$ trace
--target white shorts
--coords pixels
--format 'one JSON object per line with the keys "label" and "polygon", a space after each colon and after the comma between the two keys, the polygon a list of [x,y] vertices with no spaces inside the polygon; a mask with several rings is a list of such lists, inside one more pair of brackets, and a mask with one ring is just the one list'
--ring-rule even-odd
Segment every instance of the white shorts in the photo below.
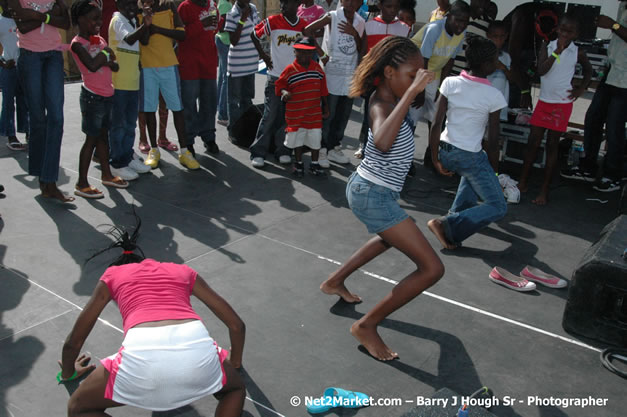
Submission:
{"label": "white shorts", "polygon": [[110,373],[104,397],[120,403],[155,411],[163,411],[179,408],[205,396],[220,391],[226,382],[226,377],[221,364],[229,352],[219,349],[200,320],[183,324],[157,327],[137,327],[129,329],[118,353],[100,361]]}
{"label": "white shorts", "polygon": [[435,97],[439,86],[440,80],[435,80],[426,85],[425,92],[425,100],[423,105],[418,110],[417,114],[412,114],[412,117],[416,117],[416,121],[422,120],[426,122],[433,122],[435,115],[436,110],[435,103],[436,102]]}
{"label": "white shorts", "polygon": [[297,131],[293,131],[287,132],[284,144],[287,148],[292,149],[299,147],[306,146],[313,150],[317,150],[321,148],[321,128],[311,129],[307,129],[301,128]]}

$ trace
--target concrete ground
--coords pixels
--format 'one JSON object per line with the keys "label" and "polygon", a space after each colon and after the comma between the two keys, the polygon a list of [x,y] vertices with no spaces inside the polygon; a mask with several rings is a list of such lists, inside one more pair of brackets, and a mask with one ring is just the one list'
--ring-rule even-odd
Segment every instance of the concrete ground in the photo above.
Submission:
{"label": "concrete ground", "polygon": [[[133,182],[127,190],[106,189],[106,198],[90,202],[80,198],[66,206],[39,197],[37,179],[27,175],[27,155],[0,148],[0,177],[7,197],[0,201],[0,358],[0,416],[63,416],[70,387],[55,384],[62,344],[103,271],[116,254],[105,254],[85,264],[87,257],[111,241],[103,233],[109,224],[133,225],[132,204],[142,220],[140,244],[146,255],[157,260],[188,263],[230,302],[248,326],[243,370],[248,392],[244,416],[306,416],[305,397],[319,397],[327,386],[335,386],[363,392],[382,402],[381,406],[355,410],[336,409],[324,415],[399,416],[444,387],[467,396],[483,385],[490,387],[499,401],[490,411],[497,416],[551,417],[615,417],[624,415],[625,382],[600,366],[599,346],[565,333],[560,324],[568,290],[540,287],[532,293],[517,293],[488,281],[488,272],[497,264],[517,274],[527,263],[569,280],[581,257],[616,214],[618,194],[601,194],[586,186],[555,178],[549,206],[539,208],[529,203],[539,188],[541,171],[535,172],[530,193],[517,205],[510,205],[507,217],[467,240],[463,249],[444,252],[425,226],[428,219],[445,214],[453,199],[458,180],[439,177],[420,165],[426,142],[426,126],[418,126],[416,176],[409,179],[400,202],[436,249],[447,268],[445,277],[430,290],[390,316],[381,326],[382,336],[401,358],[385,364],[365,355],[348,331],[352,322],[362,316],[415,267],[403,254],[391,249],[350,278],[347,285],[365,299],[361,305],[348,305],[318,291],[319,284],[371,236],[346,206],[345,183],[359,161],[347,166],[333,165],[327,178],[294,179],[289,170],[270,159],[264,170],[251,168],[248,152],[227,142],[225,128],[217,126],[220,156],[199,155],[201,170],[191,172],[181,167],[174,155],[163,151],[159,168]],[[65,88],[65,129],[59,184],[64,191],[71,191],[77,179],[78,153],[85,136],[80,132],[79,83]],[[97,360],[116,352],[122,340],[120,316],[113,302],[104,312],[84,346]],[[173,412],[150,412],[129,407],[109,410],[112,416],[212,416],[217,402],[210,396]],[[193,302],[216,341],[228,347],[228,331],[205,307]],[[589,398],[606,400],[604,406],[566,408],[558,404],[538,405],[539,400]],[[356,106],[344,142],[351,156],[357,145],[360,117]],[[101,188],[99,166],[91,164],[91,183]],[[256,101],[261,103],[264,78],[257,76]],[[501,169],[516,178],[521,166],[509,165]],[[167,130],[171,139],[176,138],[171,122]],[[583,100],[575,114],[582,118]]]}

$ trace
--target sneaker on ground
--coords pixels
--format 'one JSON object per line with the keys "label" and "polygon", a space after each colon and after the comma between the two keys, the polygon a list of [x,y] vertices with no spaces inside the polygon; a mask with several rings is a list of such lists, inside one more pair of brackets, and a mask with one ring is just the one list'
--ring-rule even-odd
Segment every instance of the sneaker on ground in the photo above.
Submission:
{"label": "sneaker on ground", "polygon": [[135,152],[133,152],[132,160],[140,161],[143,165],[144,159],[144,158],[140,156]]}
{"label": "sneaker on ground", "polygon": [[145,165],[144,163],[139,160],[134,159],[129,163],[128,168],[129,168],[137,173],[146,173],[150,171],[150,167]]}
{"label": "sneaker on ground", "polygon": [[260,168],[264,167],[265,163],[265,162],[264,158],[260,157],[254,157],[251,162],[252,166],[256,168]]}
{"label": "sneaker on ground", "polygon": [[294,166],[293,172],[296,177],[299,178],[303,178],[304,176],[304,165],[301,161],[301,163],[296,163]]}
{"label": "sneaker on ground", "polygon": [[148,156],[145,161],[144,164],[148,166],[153,169],[157,167],[159,163],[160,157],[160,152],[157,148],[153,148],[148,152]]}
{"label": "sneaker on ground", "polygon": [[324,176],[327,174],[326,173],[321,167],[319,163],[317,164],[312,163],[309,167],[309,172],[311,175],[318,176]]}
{"label": "sneaker on ground", "polygon": [[327,149],[325,148],[321,148],[319,152],[319,156],[318,161],[319,165],[323,168],[330,168],[330,164],[328,159],[327,158]]}
{"label": "sneaker on ground", "polygon": [[529,281],[521,276],[517,276],[502,268],[498,267],[494,267],[489,275],[489,279],[494,282],[498,284],[514,290],[522,292],[531,291],[536,289],[535,283]]}
{"label": "sneaker on ground", "polygon": [[215,141],[211,141],[206,143],[205,144],[205,148],[208,153],[216,155],[220,153],[220,150],[216,142]]}
{"label": "sneaker on ground", "polygon": [[[110,166],[110,168],[112,175],[122,178],[124,180],[128,181],[137,179],[139,176],[137,172],[132,169],[128,166],[117,168]],[[150,170],[150,168],[144,165],[142,166]]]}
{"label": "sneaker on ground", "polygon": [[612,179],[611,178],[603,177],[598,183],[593,186],[594,189],[601,192],[610,192],[619,191],[621,188],[621,181]]}
{"label": "sneaker on ground", "polygon": [[279,163],[284,165],[291,164],[292,160],[291,156],[289,155],[280,155],[279,158]]}
{"label": "sneaker on ground", "polygon": [[525,266],[521,272],[520,275],[530,281],[536,282],[551,288],[563,288],[567,286],[567,282],[564,280],[554,276],[546,273],[536,268],[529,266]]}
{"label": "sneaker on ground", "polygon": [[186,150],[186,151],[180,154],[179,157],[179,161],[182,165],[191,170],[195,170],[200,168],[200,165],[189,150]]}
{"label": "sneaker on ground", "polygon": [[560,176],[564,178],[588,182],[594,182],[595,178],[592,173],[581,170],[578,166],[574,166],[560,171]]}
{"label": "sneaker on ground", "polygon": [[332,162],[335,162],[339,164],[346,164],[350,163],[350,159],[342,152],[340,147],[338,146],[328,151],[328,160]]}

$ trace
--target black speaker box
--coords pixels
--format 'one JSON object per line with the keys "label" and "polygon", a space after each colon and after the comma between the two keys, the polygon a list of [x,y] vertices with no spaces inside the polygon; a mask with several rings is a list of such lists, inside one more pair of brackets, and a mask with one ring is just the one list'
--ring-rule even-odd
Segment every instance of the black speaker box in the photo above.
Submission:
{"label": "black speaker box", "polygon": [[258,127],[263,115],[264,105],[262,104],[250,106],[233,125],[228,139],[235,145],[248,149],[255,139]]}
{"label": "black speaker box", "polygon": [[[456,416],[461,405],[462,396],[447,388],[443,388],[434,393],[434,394],[430,399],[430,405],[420,405],[415,407],[400,417],[452,417]],[[468,408],[468,417],[495,417],[495,415],[491,413],[484,408],[478,406],[474,406]],[[445,406],[443,400],[448,400]],[[452,405],[454,401],[456,401],[456,405]]]}
{"label": "black speaker box", "polygon": [[562,323],[564,330],[596,340],[619,346],[627,346],[627,260],[622,257],[627,245],[627,215],[620,215],[603,229],[599,238],[586,252],[572,277]]}

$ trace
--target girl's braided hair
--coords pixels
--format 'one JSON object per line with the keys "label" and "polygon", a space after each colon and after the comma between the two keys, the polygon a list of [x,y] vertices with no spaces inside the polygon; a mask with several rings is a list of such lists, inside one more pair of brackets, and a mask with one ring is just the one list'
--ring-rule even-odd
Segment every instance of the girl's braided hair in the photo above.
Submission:
{"label": "girl's braided hair", "polygon": [[479,70],[481,66],[484,62],[488,62],[494,59],[498,54],[498,50],[495,44],[489,39],[478,36],[468,37],[467,41],[468,45],[465,51],[465,55],[469,69],[474,70]]}
{"label": "girl's braided hair", "polygon": [[98,8],[98,9],[102,10],[102,5],[100,1],[96,0],[77,0],[72,4],[70,12],[71,12],[71,20],[74,25],[77,25],[79,17],[86,15],[94,9]]}
{"label": "girl's braided hair", "polygon": [[374,91],[378,83],[378,81],[383,75],[384,68],[389,65],[394,68],[407,61],[409,57],[420,54],[419,48],[409,39],[405,37],[395,36],[389,36],[380,41],[371,49],[358,66],[353,77],[350,87],[349,96],[356,97],[368,95]]}
{"label": "girl's braided hair", "polygon": [[[145,256],[141,248],[136,244],[139,236],[139,232],[141,225],[141,220],[133,208],[133,214],[136,220],[136,224],[135,228],[131,234],[124,228],[119,226],[110,226],[110,229],[106,233],[114,238],[114,242],[107,247],[95,253],[84,262],[86,263],[97,256],[114,248],[120,248],[123,250],[122,255],[108,266],[115,266],[133,263],[138,263],[144,260]],[[136,249],[141,253],[141,255],[133,253]]]}

